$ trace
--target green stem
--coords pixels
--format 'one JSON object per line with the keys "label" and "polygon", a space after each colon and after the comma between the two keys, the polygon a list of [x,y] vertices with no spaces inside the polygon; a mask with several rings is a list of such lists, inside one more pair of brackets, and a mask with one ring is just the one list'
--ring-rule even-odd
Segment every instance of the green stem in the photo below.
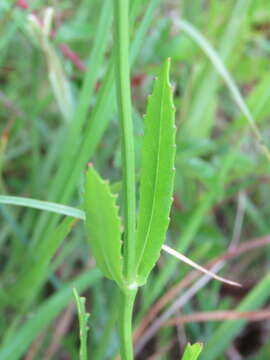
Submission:
{"label": "green stem", "polygon": [[125,293],[121,291],[120,293],[119,312],[119,324],[120,346],[121,360],[134,360],[133,352],[132,331],[132,319],[133,307],[137,291],[138,290],[133,290]]}
{"label": "green stem", "polygon": [[115,62],[117,90],[117,96],[121,126],[122,156],[123,180],[124,206],[124,224],[125,228],[124,235],[124,272],[126,277],[128,289],[120,294],[119,321],[120,349],[122,360],[133,360],[132,327],[132,312],[137,290],[135,278],[135,241],[136,219],[135,169],[135,163],[131,99],[130,80],[129,49],[129,0],[114,0],[114,6],[115,48]]}
{"label": "green stem", "polygon": [[115,59],[117,90],[117,96],[121,127],[122,155],[124,206],[124,224],[125,228],[124,239],[124,255],[125,273],[128,285],[135,282],[135,276],[134,272],[135,264],[135,229],[136,223],[135,219],[136,209],[135,184],[135,160],[134,151],[133,130],[131,102],[129,54],[129,0],[114,0],[114,7],[115,49]]}

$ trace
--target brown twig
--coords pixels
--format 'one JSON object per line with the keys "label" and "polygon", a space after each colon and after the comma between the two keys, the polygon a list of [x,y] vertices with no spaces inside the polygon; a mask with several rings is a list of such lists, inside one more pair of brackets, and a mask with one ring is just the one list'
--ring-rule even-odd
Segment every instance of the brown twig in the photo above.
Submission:
{"label": "brown twig", "polygon": [[215,321],[220,321],[235,320],[244,319],[250,321],[260,321],[270,319],[270,309],[265,309],[263,310],[246,312],[230,311],[223,311],[201,312],[186,315],[182,315],[178,317],[172,319],[165,322],[163,326],[174,326],[179,324],[190,323],[204,322]]}

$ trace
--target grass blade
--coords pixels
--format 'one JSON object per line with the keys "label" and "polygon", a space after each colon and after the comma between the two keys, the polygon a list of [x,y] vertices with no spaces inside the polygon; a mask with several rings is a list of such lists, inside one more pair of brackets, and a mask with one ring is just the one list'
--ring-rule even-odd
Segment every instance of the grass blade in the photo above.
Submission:
{"label": "grass blade", "polygon": [[10,196],[0,195],[0,204],[4,204],[20,206],[43,210],[77,218],[84,219],[84,212],[81,210],[71,207],[51,202],[39,200],[28,198],[22,197]]}
{"label": "grass blade", "polygon": [[[182,129],[182,133],[183,137],[187,136],[191,136],[195,138],[202,138],[209,135],[213,126],[212,119],[209,123],[209,119],[207,116],[203,116],[207,111],[216,92],[218,84],[218,78],[215,70],[208,67],[193,98],[189,113]],[[231,54],[236,44],[237,39],[247,12],[251,3],[251,0],[239,0],[234,2],[230,17],[226,26],[219,40],[219,44],[218,52],[223,62],[225,62]]]}
{"label": "grass blade", "polygon": [[234,101],[241,111],[248,122],[255,137],[258,143],[266,157],[270,160],[270,154],[269,150],[262,137],[254,119],[249,109],[244,100],[242,95],[230,74],[224,65],[221,59],[218,54],[211,45],[195,27],[191,24],[184,20],[180,20],[176,19],[175,23],[193,39],[201,48],[209,58],[218,74],[221,76],[231,93]]}
{"label": "grass blade", "polygon": [[[30,253],[28,257],[24,260],[24,268],[17,281],[14,288],[11,293],[15,303],[25,307],[30,304],[37,293],[46,280],[50,270],[50,262],[65,239],[69,234],[77,221],[69,217],[62,221],[48,238],[46,242],[41,242],[37,247],[34,253]],[[32,287],[28,287],[30,283]]]}

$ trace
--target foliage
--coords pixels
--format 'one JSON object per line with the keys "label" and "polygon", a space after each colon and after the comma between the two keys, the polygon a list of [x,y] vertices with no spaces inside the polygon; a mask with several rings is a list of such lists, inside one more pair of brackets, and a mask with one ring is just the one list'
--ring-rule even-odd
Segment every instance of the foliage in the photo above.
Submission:
{"label": "foliage", "polygon": [[[267,239],[269,232],[269,174],[268,147],[270,91],[269,84],[269,4],[268,0],[186,1],[130,0],[127,37],[131,46],[115,50],[113,2],[108,0],[49,2],[52,8],[48,10],[44,1],[4,0],[0,2],[0,213],[0,248],[1,270],[0,305],[0,358],[16,360],[34,353],[35,360],[49,356],[56,359],[67,353],[70,358],[78,358],[78,323],[68,304],[74,302],[71,289],[75,287],[87,300],[91,314],[88,345],[94,360],[113,359],[118,352],[115,323],[120,309],[127,305],[112,282],[105,280],[95,266],[93,255],[102,250],[93,248],[92,237],[98,235],[89,218],[86,232],[82,223],[66,216],[84,219],[83,206],[90,202],[92,220],[116,225],[117,231],[106,238],[108,250],[117,256],[109,258],[116,267],[117,281],[123,291],[122,272],[129,285],[134,281],[134,274],[140,274],[140,287],[133,317],[135,335],[134,348],[139,360],[154,355],[167,359],[181,358],[181,350],[175,330],[164,317],[177,300],[181,300],[181,317],[198,312],[233,310],[245,312],[259,310],[269,299],[268,248],[259,247],[254,251],[236,255],[224,265],[224,275],[243,284],[243,291],[234,295],[231,289],[214,281],[200,288],[190,287],[177,292],[175,286],[190,275],[190,268],[169,256],[161,257],[154,268],[163,242],[201,264],[227,252],[231,242],[237,248],[239,241],[244,246],[257,237]],[[239,340],[245,337],[246,319],[225,321],[185,324],[184,329],[190,343],[201,341],[205,344],[200,359],[223,359],[231,348],[236,347],[242,355],[256,360],[267,356],[269,344],[259,339],[259,349],[238,348]],[[173,134],[170,120],[170,145],[159,147],[170,153],[160,176],[155,172],[158,162],[154,148],[166,132],[157,133],[152,140],[147,130],[147,121],[162,120],[151,108],[161,106],[161,93],[157,94],[158,84],[169,74],[164,69],[168,57],[172,57],[170,77],[174,94],[176,129],[176,154],[172,151]],[[154,177],[162,180],[167,177],[166,199],[158,199],[157,207],[164,220],[157,238],[156,227],[151,228],[151,247],[144,242],[155,194]],[[126,144],[135,160],[123,168],[121,157],[124,147],[119,97],[129,102],[127,116],[131,124]],[[69,320],[54,349],[54,339],[66,314]],[[124,73],[114,67],[123,56],[125,60]],[[154,92],[147,105],[147,97],[161,68],[161,74],[154,86]],[[163,302],[163,306],[153,319],[149,313]],[[130,189],[133,197],[127,210],[126,195]],[[146,340],[147,331],[153,324],[155,330],[149,335],[152,342]],[[119,81],[121,72],[126,80],[121,91]],[[96,170],[112,184],[102,182]],[[170,316],[179,318],[179,306]],[[128,189],[126,179],[128,174],[133,174]],[[176,172],[170,173],[174,155]],[[174,175],[173,203],[169,213]],[[131,76],[131,95],[126,91]],[[151,176],[151,184],[146,187],[146,177]],[[105,260],[96,259],[101,269]],[[105,198],[106,206],[99,199],[102,193]],[[172,95],[168,87],[168,107]],[[87,164],[91,161],[95,165],[90,170]],[[132,309],[134,299],[130,298],[129,304]],[[172,219],[167,230],[168,215]],[[259,321],[260,331],[266,331]],[[118,199],[111,196],[115,193],[119,193]],[[93,213],[94,206],[101,211]],[[122,328],[122,334],[131,330]]]}

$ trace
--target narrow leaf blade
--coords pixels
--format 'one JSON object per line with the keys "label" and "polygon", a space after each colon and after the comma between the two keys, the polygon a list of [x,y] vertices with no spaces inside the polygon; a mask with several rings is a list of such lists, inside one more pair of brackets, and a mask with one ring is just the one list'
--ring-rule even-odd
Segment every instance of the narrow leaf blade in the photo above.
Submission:
{"label": "narrow leaf blade", "polygon": [[121,224],[116,203],[115,196],[112,194],[108,183],[103,180],[92,166],[88,172],[86,177],[85,200],[86,223],[86,227],[90,246],[98,266],[107,278],[115,280],[120,286],[123,282],[122,273],[123,263],[122,265],[121,246]]}
{"label": "narrow leaf blade", "polygon": [[[46,280],[50,272],[50,263],[53,257],[73,228],[77,221],[71,218],[65,218],[51,233],[47,240],[40,243],[35,250],[35,252],[24,258],[24,266],[21,273],[19,275],[14,287],[11,288],[11,296],[15,301],[16,305],[18,303],[24,306],[31,304],[31,303]],[[30,288],[28,284],[32,284]]]}
{"label": "narrow leaf blade", "polygon": [[172,97],[172,88],[169,82],[170,59],[168,59],[163,65],[158,78],[155,83],[153,93],[149,99],[145,121],[145,130],[143,142],[142,167],[140,190],[140,203],[137,233],[137,239],[136,255],[138,280],[139,284],[145,283],[146,279],[159,257],[161,248],[164,241],[169,222],[169,214],[172,200],[174,173],[175,143],[175,133],[174,116],[175,110]]}

